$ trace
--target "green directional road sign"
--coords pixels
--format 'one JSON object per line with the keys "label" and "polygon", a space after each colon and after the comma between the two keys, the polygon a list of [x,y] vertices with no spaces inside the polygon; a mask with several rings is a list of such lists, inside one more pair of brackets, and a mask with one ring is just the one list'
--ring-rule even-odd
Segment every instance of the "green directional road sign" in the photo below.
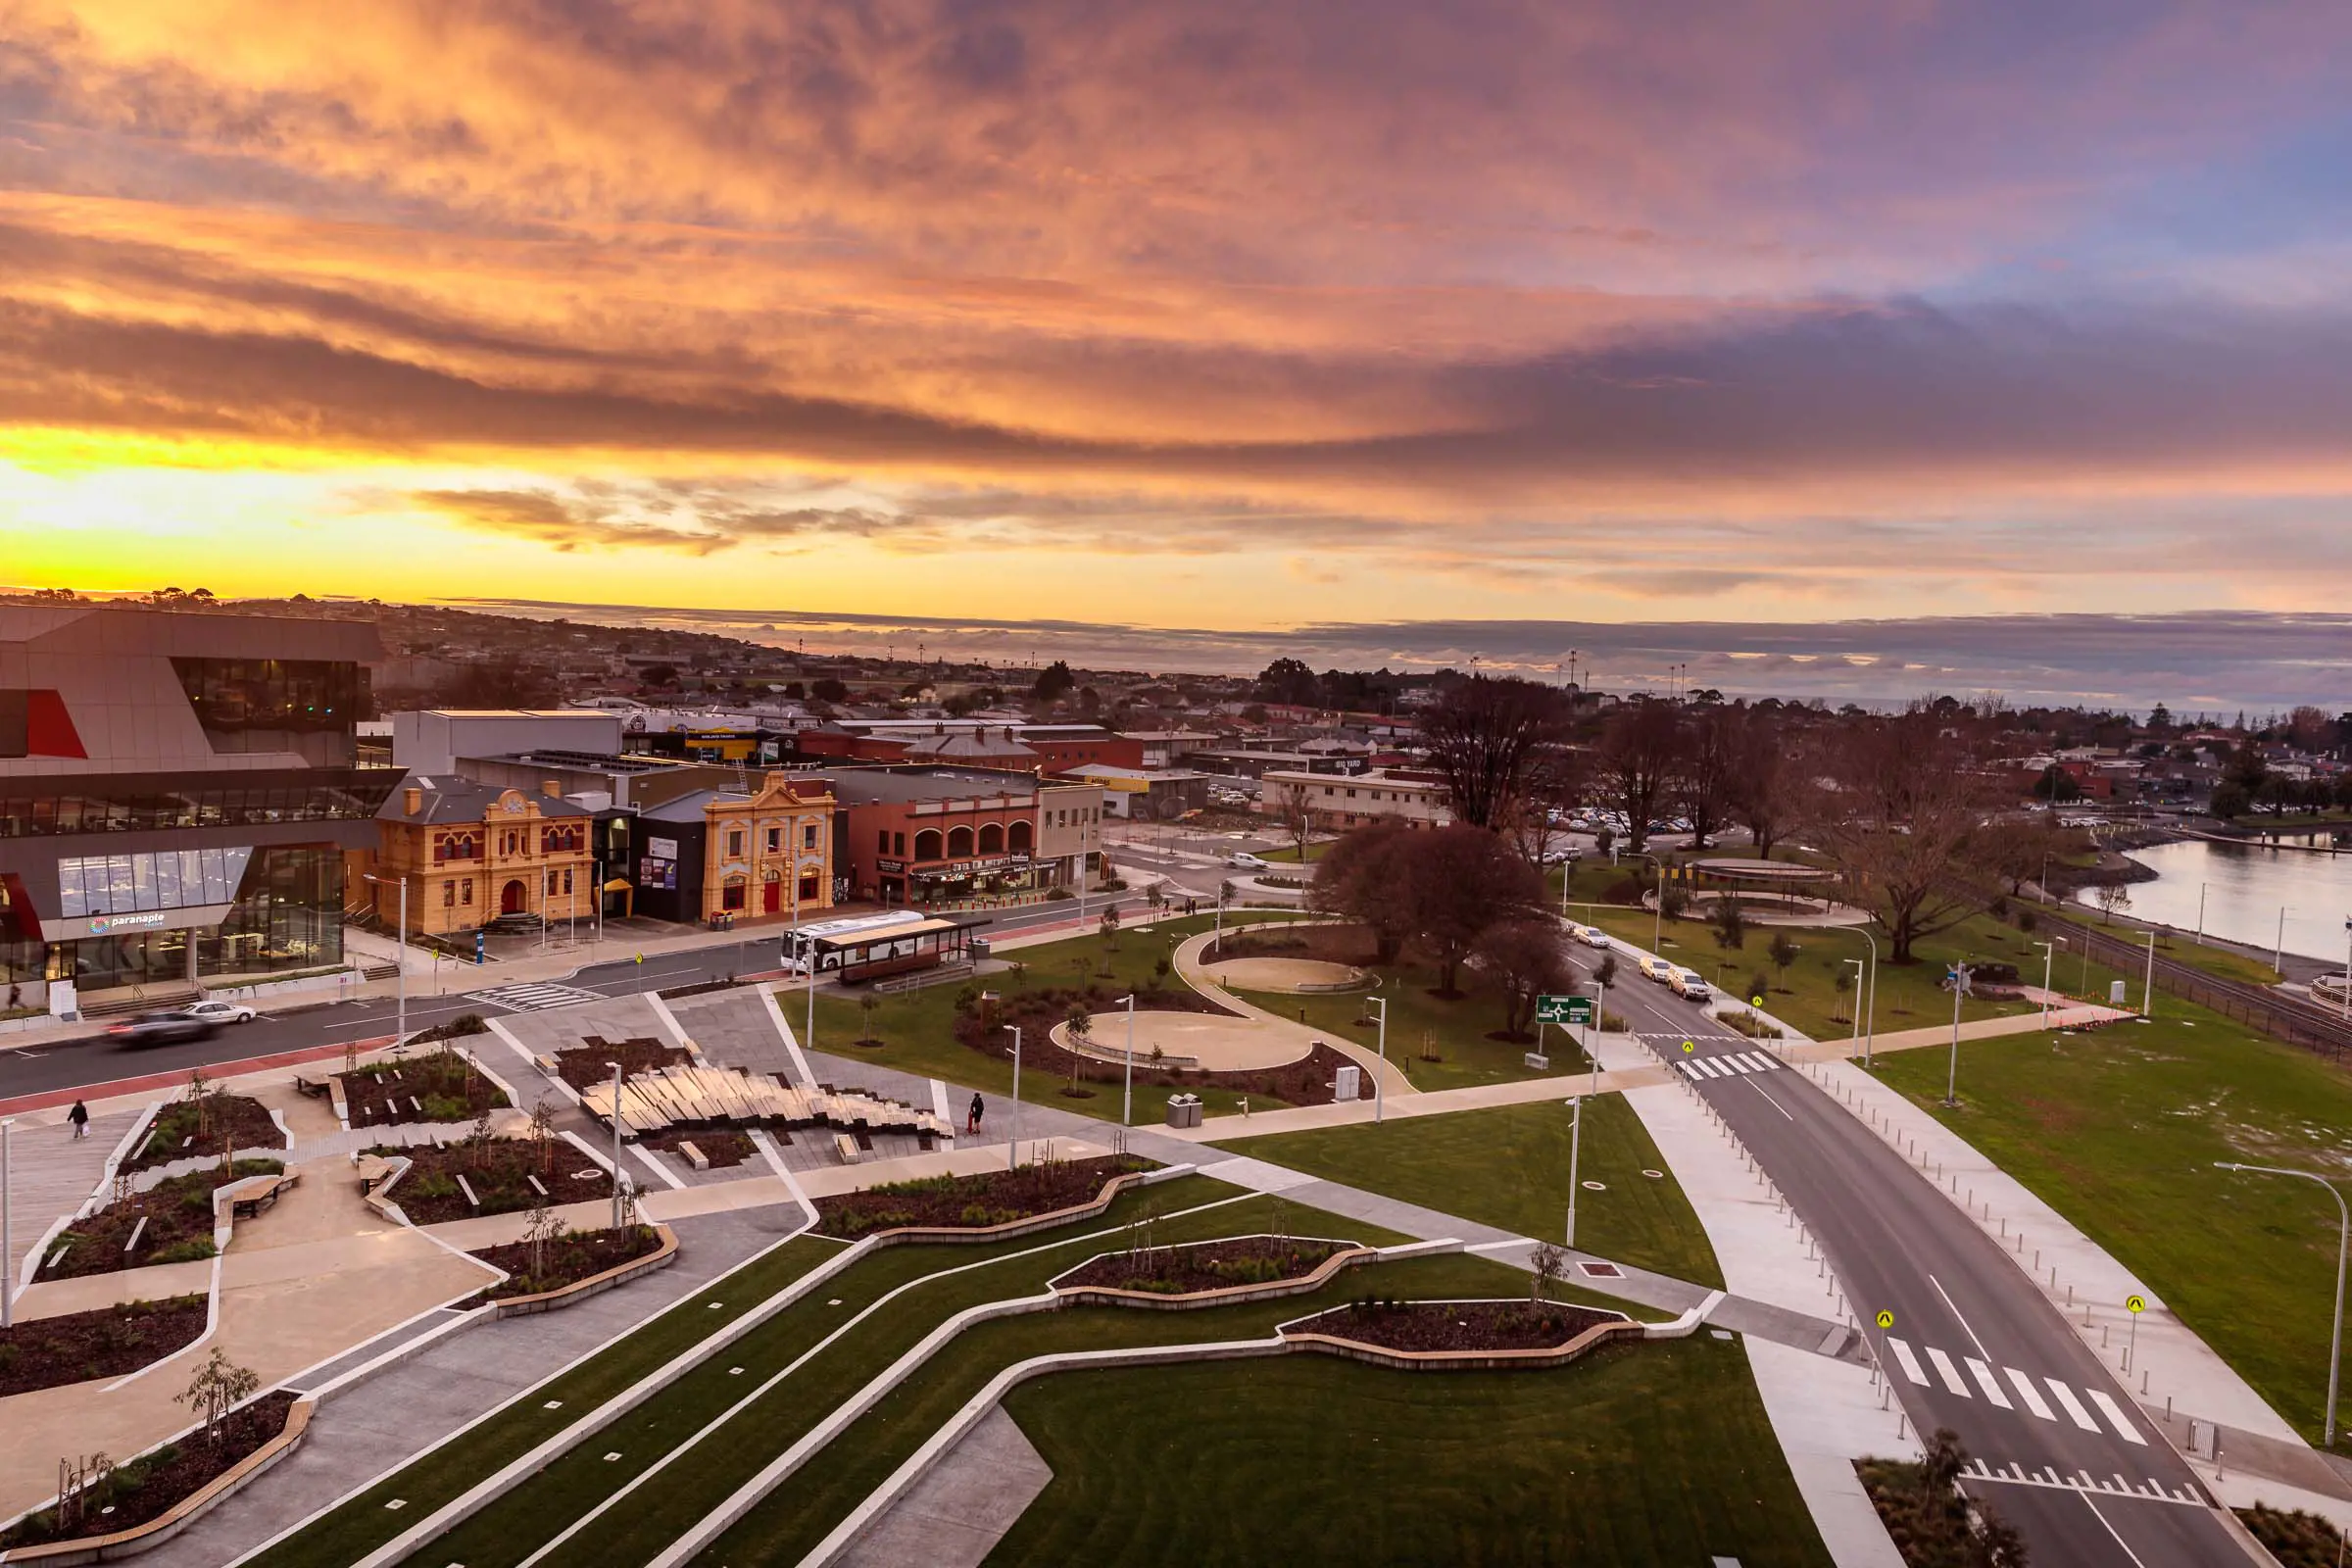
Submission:
{"label": "green directional road sign", "polygon": [[1538,1000],[1535,1017],[1538,1022],[1559,1025],[1581,1026],[1592,1023],[1594,1015],[1594,999],[1578,995],[1541,995]]}

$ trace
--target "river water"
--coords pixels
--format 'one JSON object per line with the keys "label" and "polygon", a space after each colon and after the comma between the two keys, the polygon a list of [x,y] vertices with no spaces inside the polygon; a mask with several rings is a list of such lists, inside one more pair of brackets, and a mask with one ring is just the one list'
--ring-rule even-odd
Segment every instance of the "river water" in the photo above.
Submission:
{"label": "river water", "polygon": [[[2279,942],[2283,907],[2283,951],[2342,965],[2346,957],[2346,920],[2352,917],[2352,854],[2329,855],[2289,848],[2281,849],[2188,840],[2129,852],[2130,858],[2157,871],[2159,880],[2130,884],[2128,914],[2192,931],[2198,928],[2201,888],[2204,932],[2267,951]],[[2095,907],[2094,890],[2085,889],[2080,902]],[[2299,842],[2328,844],[2325,835]]]}

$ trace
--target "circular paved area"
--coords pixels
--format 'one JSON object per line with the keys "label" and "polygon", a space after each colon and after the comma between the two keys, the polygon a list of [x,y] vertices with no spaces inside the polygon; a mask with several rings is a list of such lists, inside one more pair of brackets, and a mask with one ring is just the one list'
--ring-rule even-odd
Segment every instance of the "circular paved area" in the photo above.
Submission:
{"label": "circular paved area", "polygon": [[1691,862],[1697,870],[1720,877],[1765,881],[1801,882],[1836,879],[1836,872],[1827,869],[1793,862],[1759,859],[1750,858],[1718,857],[1702,858]]}
{"label": "circular paved area", "polygon": [[[1138,1011],[1135,1015],[1135,1049],[1139,1064],[1149,1060],[1154,1044],[1165,1054],[1169,1065],[1195,1065],[1206,1071],[1239,1071],[1277,1067],[1304,1058],[1311,1051],[1312,1039],[1299,1031],[1274,1028],[1254,1020],[1208,1013]],[[1097,1058],[1123,1062],[1127,1037],[1127,1012],[1123,1009],[1093,1014],[1091,1039],[1080,1045],[1069,1040],[1066,1023],[1054,1025],[1051,1036],[1055,1043]]]}
{"label": "circular paved area", "polygon": [[1206,973],[1219,984],[1231,988],[1271,993],[1313,993],[1343,991],[1366,984],[1367,976],[1362,969],[1340,963],[1290,957],[1262,956],[1230,959],[1210,965]]}

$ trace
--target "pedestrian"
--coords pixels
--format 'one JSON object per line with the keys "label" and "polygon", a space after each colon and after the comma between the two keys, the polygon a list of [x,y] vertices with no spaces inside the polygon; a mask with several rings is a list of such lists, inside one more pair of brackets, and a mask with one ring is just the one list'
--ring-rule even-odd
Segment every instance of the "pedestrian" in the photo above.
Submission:
{"label": "pedestrian", "polygon": [[68,1118],[73,1127],[73,1138],[78,1140],[86,1137],[89,1113],[84,1102],[77,1100],[69,1111]]}
{"label": "pedestrian", "polygon": [[18,1010],[22,1004],[22,984],[12,983],[9,989],[7,1003],[7,1009],[11,1011]]}
{"label": "pedestrian", "polygon": [[980,1094],[974,1093],[967,1114],[967,1134],[977,1134],[980,1129],[984,1112],[984,1102]]}

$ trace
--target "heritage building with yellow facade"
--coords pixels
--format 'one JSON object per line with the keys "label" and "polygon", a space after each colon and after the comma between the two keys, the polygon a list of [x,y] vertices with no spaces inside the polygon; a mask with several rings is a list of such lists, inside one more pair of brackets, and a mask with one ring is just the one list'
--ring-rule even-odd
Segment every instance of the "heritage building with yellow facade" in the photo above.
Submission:
{"label": "heritage building with yellow facade", "polygon": [[727,915],[743,921],[801,916],[833,906],[833,825],[836,801],[825,779],[771,771],[750,797],[718,794],[702,803],[706,823],[703,896],[705,916]]}
{"label": "heritage building with yellow facade", "polygon": [[351,866],[346,905],[368,905],[386,928],[400,920],[402,885],[407,887],[407,929],[414,934],[442,934],[472,930],[504,915],[537,916],[549,920],[593,918],[596,909],[591,812],[546,786],[535,794],[450,775],[411,775],[377,812],[378,845],[372,857],[357,858]]}

